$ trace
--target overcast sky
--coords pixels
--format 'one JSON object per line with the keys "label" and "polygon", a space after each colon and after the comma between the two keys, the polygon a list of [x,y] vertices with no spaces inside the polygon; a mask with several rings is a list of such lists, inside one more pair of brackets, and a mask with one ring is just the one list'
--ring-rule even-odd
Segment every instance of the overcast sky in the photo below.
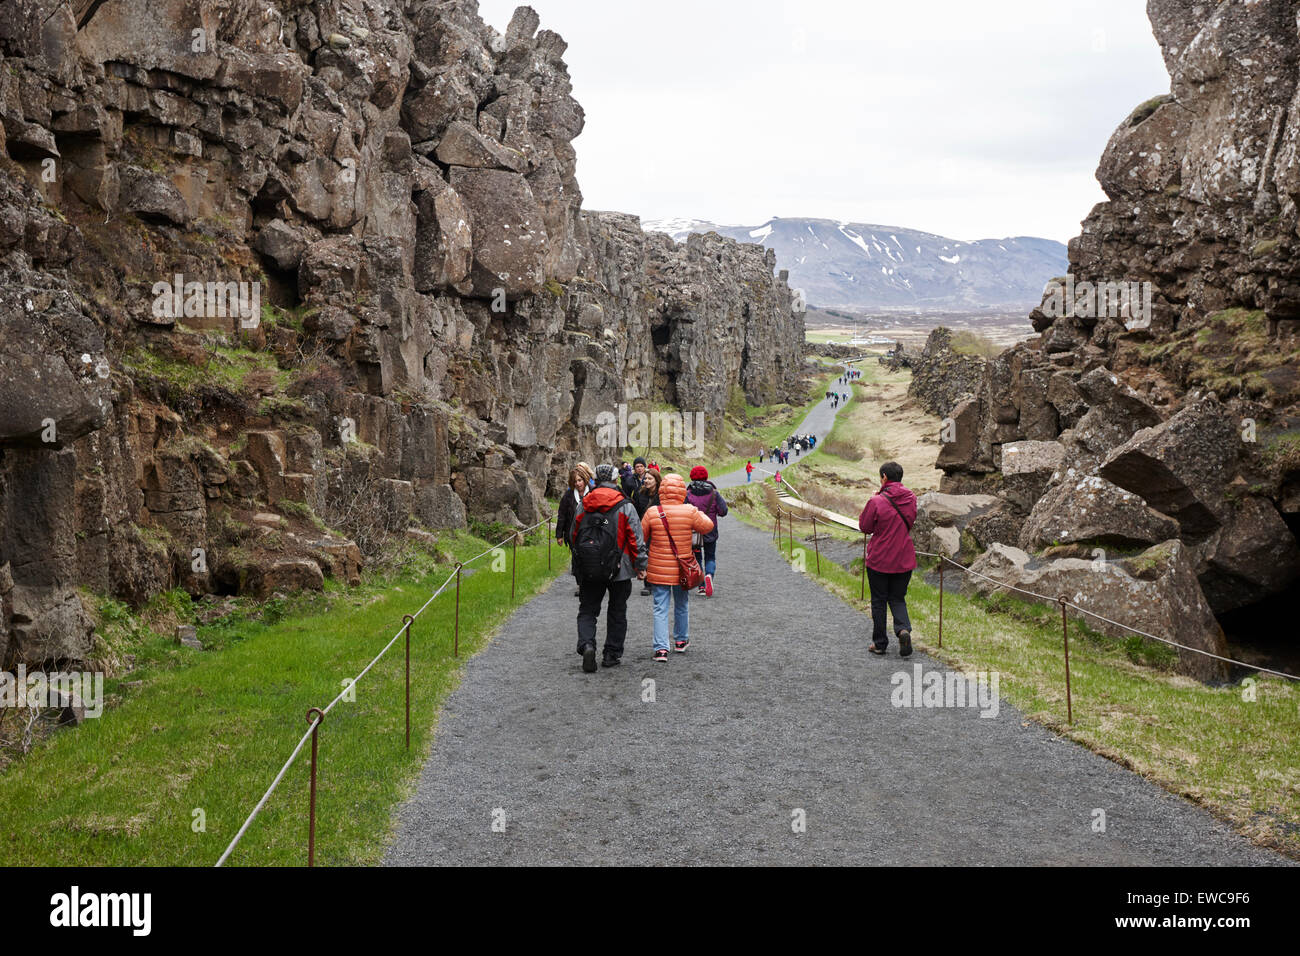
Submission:
{"label": "overcast sky", "polygon": [[[587,208],[627,211],[649,219],[683,216],[729,225],[757,225],[774,216],[807,216],[916,228],[963,240],[1032,234],[1067,241],[1102,193],[1093,173],[1110,134],[1135,106],[1170,87],[1142,0],[658,0],[531,0],[543,24],[568,40],[567,62],[587,126],[577,141],[578,175]],[[483,19],[503,32],[517,3],[511,0],[479,0]]]}

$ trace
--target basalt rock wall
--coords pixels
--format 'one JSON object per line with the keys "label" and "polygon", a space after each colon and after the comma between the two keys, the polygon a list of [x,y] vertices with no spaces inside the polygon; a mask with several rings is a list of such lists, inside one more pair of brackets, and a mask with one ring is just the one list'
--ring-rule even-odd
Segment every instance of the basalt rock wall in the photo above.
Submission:
{"label": "basalt rock wall", "polygon": [[85,659],[95,652],[87,593],[139,602],[164,589],[263,595],[355,576],[382,535],[465,525],[467,517],[532,525],[574,461],[618,455],[597,445],[597,417],[623,403],[673,401],[716,430],[734,389],[760,404],[796,395],[803,327],[768,251],[709,236],[680,247],[643,235],[634,216],[583,211],[573,143],[585,124],[562,58],[566,43],[520,7],[503,34],[484,24],[471,0],[76,0],[7,0],[0,9],[0,663]]}
{"label": "basalt rock wall", "polygon": [[[1145,530],[1177,522],[1179,546],[1195,571],[1204,599],[1219,617],[1284,595],[1300,577],[1300,342],[1300,211],[1300,41],[1297,0],[1213,4],[1196,0],[1149,0],[1148,15],[1170,73],[1171,89],[1141,104],[1120,124],[1103,154],[1097,176],[1109,199],[1093,208],[1070,247],[1070,287],[1077,293],[1063,304],[1059,285],[1029,317],[1040,338],[1016,346],[988,362],[975,388],[963,387],[943,414],[956,426],[940,456],[945,492],[1000,494],[1012,519],[1000,541],[1036,550],[1052,543],[1102,551],[1160,545]],[[1109,283],[1148,284],[1150,310],[1135,295],[1126,307],[1086,293]],[[1155,515],[1111,530],[1098,514],[1109,502]],[[1204,646],[1221,652],[1223,635],[1209,633]]]}

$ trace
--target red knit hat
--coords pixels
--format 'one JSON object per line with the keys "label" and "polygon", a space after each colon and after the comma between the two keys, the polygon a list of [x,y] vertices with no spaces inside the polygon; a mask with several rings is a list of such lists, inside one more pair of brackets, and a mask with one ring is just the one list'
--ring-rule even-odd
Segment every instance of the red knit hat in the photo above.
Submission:
{"label": "red knit hat", "polygon": [[706,468],[702,466],[694,466],[690,472],[690,478],[692,481],[707,480],[708,476],[708,473]]}

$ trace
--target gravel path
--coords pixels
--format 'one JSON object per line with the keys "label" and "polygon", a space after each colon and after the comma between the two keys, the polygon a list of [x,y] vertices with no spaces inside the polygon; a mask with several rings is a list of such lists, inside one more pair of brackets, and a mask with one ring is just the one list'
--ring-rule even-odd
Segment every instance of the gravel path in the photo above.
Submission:
{"label": "gravel path", "polygon": [[[1286,859],[1252,846],[1210,815],[1112,763],[1025,720],[1005,702],[994,719],[968,708],[894,708],[890,675],[939,666],[919,653],[907,661],[868,655],[864,617],[785,564],[764,533],[725,518],[719,548],[719,587],[714,599],[691,598],[692,647],[663,665],[650,662],[651,601],[634,590],[629,607],[629,638],[623,666],[584,676],[573,647],[577,606],[566,576],[512,617],[485,650],[466,664],[462,685],[450,696],[415,796],[399,811],[398,832],[385,857],[389,865],[525,864],[1282,864]],[[1094,807],[1106,811],[1106,832],[1092,830]],[[642,700],[646,678],[654,680],[654,702]],[[794,833],[795,811],[803,811],[807,831]]]}
{"label": "gravel path", "polygon": [[[791,434],[815,435],[819,443],[823,441],[832,429],[838,411],[847,407],[848,403],[842,403],[838,409],[833,409],[830,399],[825,399],[812,408],[800,425],[792,430]],[[710,476],[717,488],[727,488],[747,484],[746,473],[744,467],[720,476]],[[773,462],[766,460],[761,463],[755,460],[754,483],[767,479],[778,469]],[[817,453],[819,449],[815,448],[799,456],[791,452],[790,465]],[[832,383],[831,389],[853,394],[849,384]]]}

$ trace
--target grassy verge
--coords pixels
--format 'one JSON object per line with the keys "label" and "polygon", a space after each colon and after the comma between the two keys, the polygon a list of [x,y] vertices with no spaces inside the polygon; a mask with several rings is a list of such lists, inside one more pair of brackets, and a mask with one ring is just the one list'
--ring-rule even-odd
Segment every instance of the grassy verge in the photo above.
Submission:
{"label": "grassy verge", "polygon": [[[1064,667],[1059,611],[1003,597],[987,600],[950,593],[944,595],[943,648],[938,648],[939,590],[915,576],[907,599],[917,648],[963,672],[998,671],[1001,696],[1028,717],[1212,811],[1255,842],[1300,857],[1300,687],[1277,678],[1259,677],[1252,693],[1246,685],[1207,686],[1163,669],[1168,656],[1136,642],[1116,640],[1073,621],[1069,623],[1074,724],[1067,723]],[[800,539],[806,528],[796,527],[795,548],[805,548],[801,559],[809,574],[847,603],[869,615],[869,600],[861,600],[860,557],[847,570],[823,558],[818,575],[813,553]],[[733,502],[733,514],[770,531],[771,519],[760,495],[750,493]]]}
{"label": "grassy verge", "polygon": [[[119,681],[105,689],[120,700],[99,718],[53,735],[0,774],[0,865],[212,865],[306,730],[307,708],[326,705],[390,639],[407,613],[414,613],[446,578],[452,566],[425,558],[394,577],[347,591],[333,590],[265,608],[258,621],[236,616],[198,629],[205,651],[181,649],[160,635],[146,636],[138,649],[130,687]],[[438,708],[458,680],[459,663],[479,649],[514,608],[542,589],[567,565],[558,552],[548,572],[544,528],[518,550],[517,599],[511,604],[510,550],[480,560],[462,582],[460,606],[460,661],[452,657],[454,587],[432,604],[411,630],[411,750],[404,750],[404,650],[400,640],[356,687],[356,702],[339,702],[320,730],[317,863],[330,866],[377,862],[389,832],[392,810],[408,794],[431,743]],[[229,865],[300,865],[305,863],[308,750],[303,751],[236,850]],[[439,539],[453,560],[465,560],[489,545],[467,533]],[[196,833],[196,811],[202,811],[206,829]]]}

